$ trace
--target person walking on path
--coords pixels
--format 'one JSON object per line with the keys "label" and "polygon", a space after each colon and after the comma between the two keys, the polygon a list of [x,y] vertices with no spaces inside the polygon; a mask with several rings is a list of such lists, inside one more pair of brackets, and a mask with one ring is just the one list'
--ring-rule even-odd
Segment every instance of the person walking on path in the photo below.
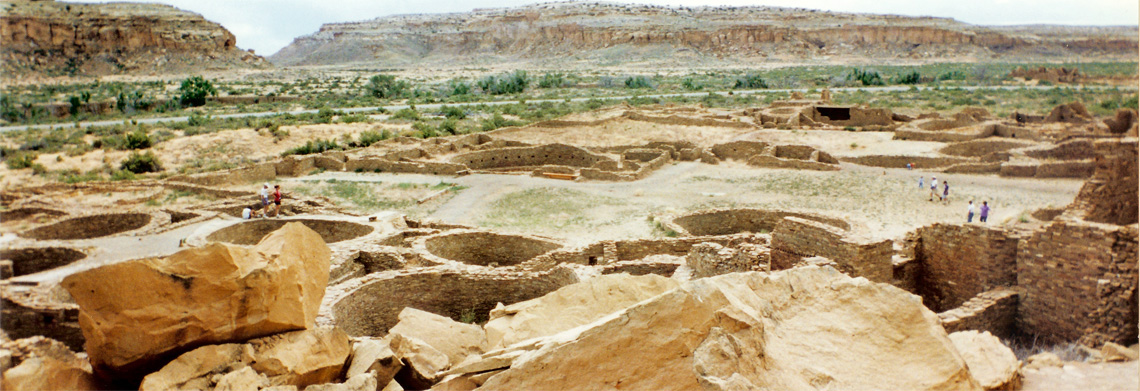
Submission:
{"label": "person walking on path", "polygon": [[988,221],[987,220],[990,210],[990,206],[989,208],[987,201],[983,201],[983,203],[981,207],[980,208],[980,212],[979,219],[980,217],[980,222],[984,223]]}
{"label": "person walking on path", "polygon": [[943,183],[944,189],[941,198],[939,199],[945,203],[948,203],[949,193],[949,187],[948,182],[944,180]]}
{"label": "person walking on path", "polygon": [[937,179],[936,177],[932,177],[930,188],[930,197],[929,201],[933,201],[933,198],[936,194],[937,183]]}
{"label": "person walking on path", "polygon": [[968,223],[972,222],[972,221],[974,214],[974,205],[972,201],[968,201],[967,216],[967,221]]}
{"label": "person walking on path", "polygon": [[920,189],[924,189],[925,188],[924,183],[924,177],[922,176],[920,176],[918,183],[918,185]]}
{"label": "person walking on path", "polygon": [[270,204],[269,195],[270,197],[269,184],[265,183],[259,194],[262,206],[262,217],[268,217],[269,206]]}
{"label": "person walking on path", "polygon": [[280,215],[280,210],[282,202],[282,195],[279,183],[273,187],[275,190],[273,194],[273,201],[275,205],[275,212],[274,217],[279,219]]}

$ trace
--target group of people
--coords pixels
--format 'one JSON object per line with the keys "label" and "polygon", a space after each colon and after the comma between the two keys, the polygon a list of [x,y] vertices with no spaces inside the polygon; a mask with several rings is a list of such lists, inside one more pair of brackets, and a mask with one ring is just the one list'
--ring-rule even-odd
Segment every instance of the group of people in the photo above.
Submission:
{"label": "group of people", "polygon": [[[929,187],[930,192],[929,201],[933,202],[935,197],[938,197],[940,202],[949,203],[950,187],[947,180],[943,180],[941,194],[938,190],[938,182],[937,178],[932,176]],[[979,222],[987,222],[990,212],[990,208],[987,201],[983,201],[979,211]],[[972,222],[975,212],[975,206],[972,200],[968,202],[967,215],[967,222]],[[924,177],[920,176],[919,181],[919,189],[926,189]],[[908,168],[912,167],[908,162]]]}
{"label": "group of people", "polygon": [[242,217],[245,219],[250,219],[259,215],[264,218],[269,217],[269,212],[272,206],[274,209],[274,217],[280,217],[280,210],[282,202],[282,195],[280,185],[273,185],[273,191],[270,190],[270,184],[265,183],[259,193],[261,204],[261,208],[260,213],[250,208],[244,208]]}

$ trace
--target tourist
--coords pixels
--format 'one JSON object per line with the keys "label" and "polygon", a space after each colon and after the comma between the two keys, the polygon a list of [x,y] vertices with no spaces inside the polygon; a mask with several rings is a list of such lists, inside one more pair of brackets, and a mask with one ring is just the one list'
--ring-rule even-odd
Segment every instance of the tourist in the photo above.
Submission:
{"label": "tourist", "polygon": [[247,207],[243,209],[242,214],[242,218],[246,220],[248,220],[252,218],[252,209]]}
{"label": "tourist", "polygon": [[269,190],[269,183],[265,183],[259,194],[262,206],[262,216],[267,218],[270,204],[269,195],[270,195]]}
{"label": "tourist", "polygon": [[920,176],[918,184],[919,184],[919,188],[922,189],[925,187],[924,184],[924,177],[922,176]]}
{"label": "tourist", "polygon": [[282,202],[282,194],[279,184],[274,186],[275,190],[273,194],[273,201],[275,205],[275,212],[274,217],[279,218],[280,213],[280,209]]}
{"label": "tourist", "polygon": [[948,203],[949,193],[949,187],[948,182],[944,180],[943,183],[944,189],[941,198],[939,199],[945,203]]}
{"label": "tourist", "polygon": [[967,215],[967,221],[968,223],[972,222],[972,219],[974,215],[974,205],[972,201],[972,200],[968,202]]}
{"label": "tourist", "polygon": [[980,218],[980,222],[984,223],[988,221],[987,220],[990,210],[990,206],[989,208],[987,201],[983,201],[983,203],[980,209],[980,213],[979,218]]}
{"label": "tourist", "polygon": [[930,186],[930,197],[929,201],[933,201],[933,198],[936,194],[937,182],[937,178],[932,176],[932,180]]}

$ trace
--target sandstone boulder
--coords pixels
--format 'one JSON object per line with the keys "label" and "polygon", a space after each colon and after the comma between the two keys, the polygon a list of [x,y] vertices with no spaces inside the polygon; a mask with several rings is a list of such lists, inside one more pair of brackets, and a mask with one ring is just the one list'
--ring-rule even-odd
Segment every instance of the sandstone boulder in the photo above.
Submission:
{"label": "sandstone boulder", "polygon": [[657,275],[631,276],[625,273],[605,275],[583,282],[566,286],[539,298],[492,310],[489,320],[485,326],[489,350],[505,347],[527,339],[551,335],[592,322],[614,312],[677,287],[680,283],[675,280]]}
{"label": "sandstone boulder", "polygon": [[399,334],[419,339],[448,356],[451,365],[457,365],[469,356],[482,354],[486,350],[487,344],[486,335],[482,327],[472,324],[460,323],[447,317],[408,307],[402,310],[398,316],[399,322],[388,332],[392,334]]}
{"label": "sandstone boulder", "polygon": [[9,368],[5,368],[0,376],[0,390],[91,390],[98,389],[90,364],[70,350],[64,343],[47,338],[38,336],[14,341],[6,341],[3,348]]}
{"label": "sandstone boulder", "polygon": [[430,388],[438,379],[442,371],[448,369],[449,363],[448,357],[421,340],[399,334],[390,334],[389,342],[392,349],[401,362],[402,367],[394,378],[404,388],[417,390]]}
{"label": "sandstone boulder", "polygon": [[331,383],[312,385],[305,388],[305,391],[376,391],[378,388],[375,374],[367,372],[354,376],[348,377],[344,383]]}
{"label": "sandstone boulder", "polygon": [[847,276],[831,268],[805,267],[774,273],[736,273],[695,280],[582,326],[530,343],[513,345],[511,349],[528,349],[508,369],[487,379],[480,389],[770,389],[793,390],[837,389],[886,389],[925,390],[980,389],[943,330],[936,315],[921,304],[920,298],[895,287]]}
{"label": "sandstone boulder", "polygon": [[159,370],[144,377],[140,387],[140,391],[153,391],[191,389],[200,389],[209,387],[212,382],[209,378],[211,374],[226,373],[244,367],[253,361],[253,351],[251,346],[244,344],[222,344],[203,346],[180,356]]}
{"label": "sandstone boulder", "polygon": [[166,258],[137,260],[105,266],[68,276],[62,283],[80,307],[79,321],[86,340],[85,348],[97,372],[108,371],[123,376],[141,375],[162,364],[162,358],[190,346],[253,338],[312,326],[327,284],[330,252],[319,234],[299,223],[290,223],[266,237],[253,248],[219,244],[181,251]]}
{"label": "sandstone boulder", "polygon": [[967,365],[971,374],[985,390],[1011,390],[1019,388],[1020,378],[1018,371],[1020,367],[1020,363],[1011,349],[1002,343],[999,339],[988,332],[979,332],[975,330],[970,330],[951,333],[949,337]]}
{"label": "sandstone boulder", "polygon": [[250,367],[243,367],[241,369],[222,375],[218,381],[214,391],[239,391],[256,390],[268,384],[268,379],[263,375],[258,373]]}
{"label": "sandstone boulder", "polygon": [[1047,352],[1043,352],[1034,355],[1027,358],[1025,367],[1029,369],[1034,369],[1050,367],[1062,367],[1065,363],[1055,354]]}
{"label": "sandstone boulder", "polygon": [[385,384],[390,383],[402,366],[400,361],[388,345],[387,341],[377,340],[368,338],[355,344],[350,364],[346,372],[346,377],[350,378],[365,373],[371,373],[375,378],[378,384]]}
{"label": "sandstone boulder", "polygon": [[1138,353],[1136,349],[1127,347],[1111,342],[1106,342],[1101,349],[1101,353],[1103,360],[1107,362],[1130,361],[1135,361],[1138,357]]}
{"label": "sandstone boulder", "polygon": [[295,385],[302,388],[314,384],[330,383],[341,375],[351,350],[351,346],[347,333],[337,328],[318,328],[280,334],[253,340],[248,343],[254,349],[252,367],[258,372],[267,376],[272,385]]}

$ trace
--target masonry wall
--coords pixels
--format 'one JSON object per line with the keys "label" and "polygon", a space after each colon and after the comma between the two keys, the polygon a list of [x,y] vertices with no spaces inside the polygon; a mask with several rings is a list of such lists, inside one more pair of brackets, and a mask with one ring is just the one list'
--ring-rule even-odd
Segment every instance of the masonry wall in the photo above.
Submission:
{"label": "masonry wall", "polygon": [[976,162],[976,160],[956,157],[938,157],[916,156],[868,155],[870,156],[846,157],[840,159],[841,161],[851,163],[867,166],[894,168],[905,168],[908,163],[913,163],[915,169],[929,169],[940,168],[962,163]]}
{"label": "masonry wall", "polygon": [[1018,334],[1016,323],[1018,304],[1018,292],[1013,289],[1001,287],[981,293],[967,301],[960,306],[937,314],[947,333],[968,330],[988,331],[999,338],[1009,338]]}
{"label": "masonry wall", "polygon": [[577,147],[561,144],[551,144],[533,147],[505,148],[492,150],[472,152],[455,156],[451,159],[452,163],[465,165],[473,169],[484,169],[523,166],[562,165],[580,167],[592,167],[595,163],[609,159],[604,156],[592,153]]}
{"label": "masonry wall", "polygon": [[769,145],[768,143],[753,141],[733,141],[715,145],[709,150],[720,159],[733,159],[743,161],[754,155],[763,153]]}
{"label": "masonry wall", "polygon": [[1140,198],[1138,194],[1138,164],[1139,160],[1137,138],[1127,138],[1120,140],[1105,140],[1094,143],[1098,156],[1095,161],[1095,169],[1091,179],[1084,184],[1070,208],[1079,216],[1089,221],[1124,225],[1137,223]]}
{"label": "masonry wall", "polygon": [[1137,341],[1137,225],[1117,226],[1066,219],[1062,217],[1028,237],[1019,248],[1017,263],[1018,285],[1023,291],[1019,307],[1019,327],[1049,341],[1070,341],[1083,338],[1085,342],[1096,345],[1103,341],[1131,344]]}
{"label": "masonry wall", "polygon": [[915,258],[918,262],[919,272],[916,287],[925,304],[934,311],[942,311],[957,307],[979,294],[996,287],[1017,285],[1017,259],[1019,238],[1001,229],[972,224],[959,225],[951,224],[935,224],[916,230],[918,238],[915,248]]}
{"label": "masonry wall", "polygon": [[864,277],[872,281],[888,283],[893,279],[892,257],[894,252],[892,242],[888,240],[876,241],[847,236],[844,230],[818,222],[795,217],[785,217],[784,222],[778,225],[772,234],[771,255],[772,270],[787,269],[800,260],[807,257],[820,256],[834,261],[841,271],[857,277]]}
{"label": "masonry wall", "polygon": [[700,211],[673,219],[668,225],[673,229],[683,234],[694,235],[724,235],[744,232],[765,233],[770,232],[782,223],[784,217],[791,216],[817,221],[843,229],[849,229],[851,225],[840,219],[806,213],[761,209],[741,208],[732,209]]}

